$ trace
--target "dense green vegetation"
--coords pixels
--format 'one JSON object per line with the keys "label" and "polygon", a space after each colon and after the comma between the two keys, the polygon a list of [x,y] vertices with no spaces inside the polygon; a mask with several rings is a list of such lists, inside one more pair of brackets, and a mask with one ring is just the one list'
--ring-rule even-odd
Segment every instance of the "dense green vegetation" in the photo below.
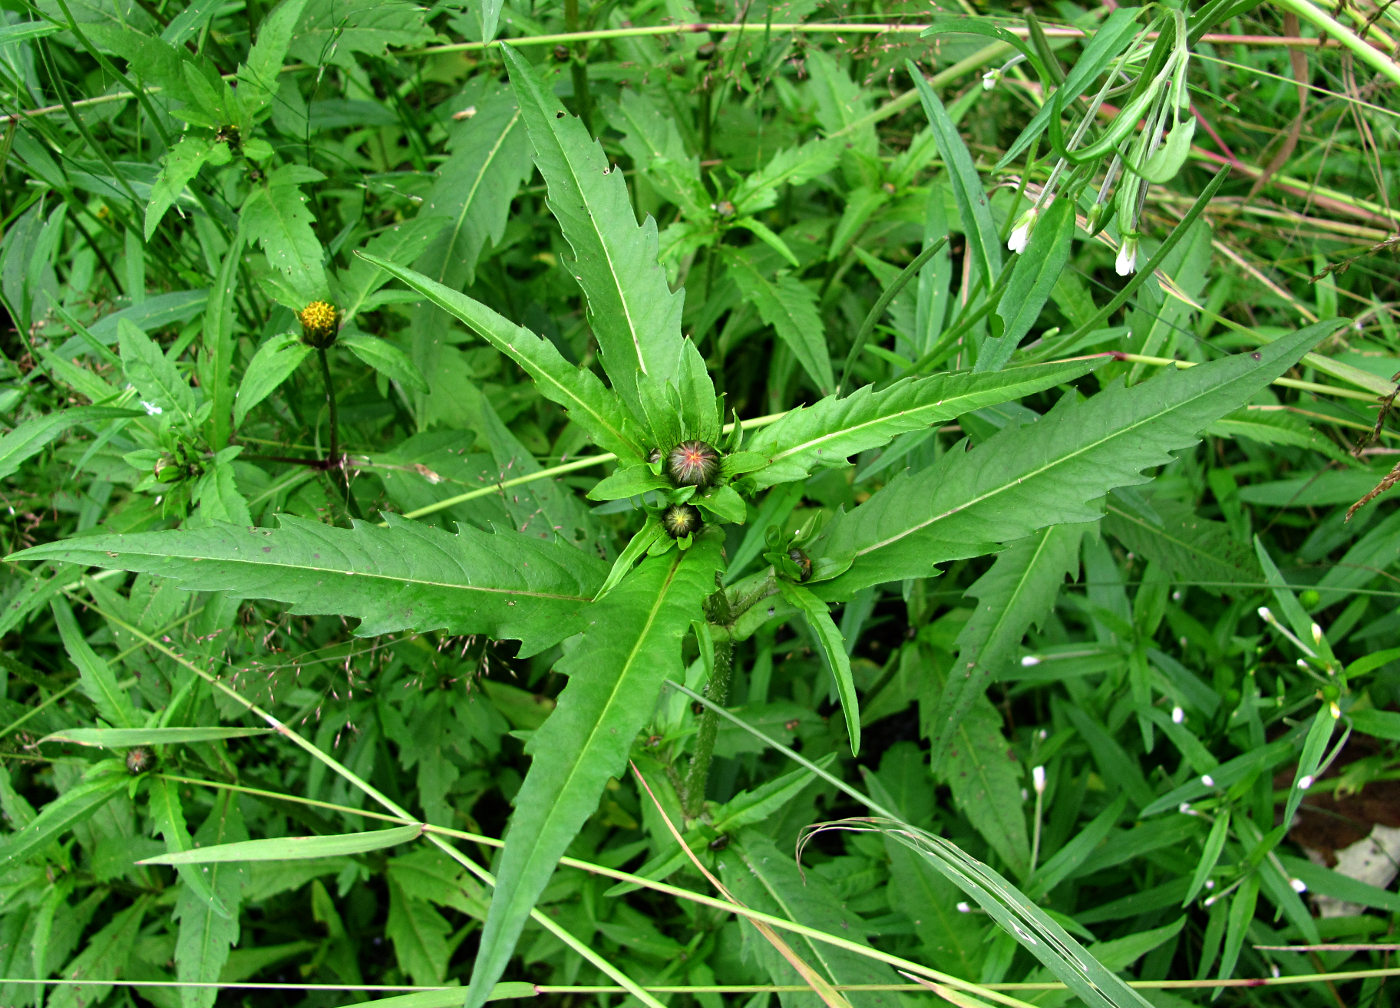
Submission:
{"label": "dense green vegetation", "polygon": [[1392,882],[1326,859],[1394,814],[1400,691],[1394,394],[1400,363],[1394,267],[1399,13],[1368,2],[1329,13],[1304,0],[989,12],[877,3],[478,2],[419,9],[402,0],[308,0],[239,4],[47,0],[3,5],[0,75],[4,88],[0,475],[8,509],[0,603],[0,1005],[478,1006],[492,994],[563,1005],[1010,1005],[1385,1005],[1400,902]]}

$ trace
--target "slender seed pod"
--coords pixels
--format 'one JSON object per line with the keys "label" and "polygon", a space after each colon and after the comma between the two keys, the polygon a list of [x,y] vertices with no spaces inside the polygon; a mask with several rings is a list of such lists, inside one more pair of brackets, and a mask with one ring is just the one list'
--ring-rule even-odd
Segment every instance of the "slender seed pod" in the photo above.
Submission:
{"label": "slender seed pod", "polygon": [[720,475],[720,455],[710,444],[700,441],[686,441],[674,447],[667,455],[664,471],[676,486],[692,485],[704,489],[714,484]]}
{"label": "slender seed pod", "polygon": [[660,520],[665,531],[672,539],[678,539],[696,532],[701,528],[702,521],[699,509],[689,504],[670,505],[662,512]]}

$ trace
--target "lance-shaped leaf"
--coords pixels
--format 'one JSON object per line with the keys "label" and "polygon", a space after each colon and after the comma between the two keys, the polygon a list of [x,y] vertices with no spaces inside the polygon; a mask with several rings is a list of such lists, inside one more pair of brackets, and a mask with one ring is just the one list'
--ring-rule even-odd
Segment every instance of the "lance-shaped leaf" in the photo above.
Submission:
{"label": "lance-shaped leaf", "polygon": [[385,829],[323,836],[285,837],[238,841],[214,846],[207,846],[153,856],[136,862],[140,864],[186,865],[246,861],[283,861],[355,855],[398,845],[415,839],[422,835],[422,827],[418,825],[406,825]]}
{"label": "lance-shaped leaf", "polygon": [[604,563],[569,545],[509,531],[490,533],[459,524],[456,535],[389,515],[387,529],[358,522],[349,530],[289,516],[281,516],[278,530],[220,523],[207,528],[91,537],[48,544],[15,554],[12,559],[52,559],[165,576],[189,590],[221,591],[240,598],[265,598],[292,604],[293,614],[335,614],[361,619],[358,633],[365,636],[413,629],[520,639],[522,654],[532,654],[565,638],[580,629],[579,607],[592,597],[608,572]]}
{"label": "lance-shaped leaf", "polygon": [[390,273],[463,322],[499,351],[514,360],[529,376],[540,394],[564,407],[572,419],[585,429],[597,444],[619,456],[640,459],[645,455],[631,430],[617,396],[608,390],[592,371],[569,364],[554,345],[540,336],[510,321],[485,305],[422,274],[372,255],[360,253],[362,257]]}
{"label": "lance-shaped leaf", "polygon": [[[584,291],[589,321],[598,343],[603,366],[615,388],[639,418],[645,415],[641,389],[663,390],[667,382],[674,380],[680,363],[682,294],[671,291],[659,261],[657,227],[650,217],[639,227],[622,177],[578,118],[568,114],[526,61],[507,46],[501,46],[539,169],[548,186],[547,203],[574,255],[564,263]],[[688,408],[713,409],[713,392],[705,403],[687,403]]]}
{"label": "lance-shaped leaf", "polygon": [[955,740],[973,703],[983,696],[990,682],[1011,663],[1028,628],[1050,612],[1066,576],[1075,574],[1084,526],[1063,525],[1046,528],[1012,544],[968,590],[979,602],[957,639],[958,656],[935,705],[923,708],[924,733],[930,740],[930,761],[932,772],[957,787],[956,769],[946,769],[954,760]]}
{"label": "lance-shaped leaf", "polygon": [[985,553],[1049,524],[1096,521],[1102,514],[1101,498],[1112,488],[1145,482],[1144,468],[1173,461],[1173,452],[1195,445],[1200,430],[1219,417],[1238,408],[1340,324],[1331,320],[1310,326],[1252,353],[1241,354],[1182,371],[1170,370],[1138,386],[1111,388],[1082,403],[1066,399],[1038,422],[1005,429],[970,451],[952,451],[918,474],[901,474],[856,509],[835,518],[810,554],[815,562],[819,556],[854,557],[843,575],[814,589],[827,599],[846,598],[861,588],[888,581],[932,575],[939,562]]}
{"label": "lance-shaped leaf", "polygon": [[719,537],[703,536],[685,554],[672,553],[645,561],[605,598],[586,610],[587,628],[557,668],[570,676],[553,713],[530,741],[532,764],[518,795],[498,870],[494,896],[481,938],[467,1003],[479,1008],[504,971],[524,923],[560,857],[597,804],[608,779],[621,774],[633,740],[651,714],[663,683],[682,673],[681,639],[714,585],[714,573],[720,563]]}
{"label": "lance-shaped leaf", "polygon": [[949,373],[900,381],[878,392],[868,385],[843,398],[828,397],[811,406],[795,409],[754,435],[744,446],[746,451],[768,456],[768,463],[749,477],[759,489],[804,478],[817,469],[843,464],[850,455],[881,446],[899,434],[938,423],[982,407],[1018,398],[1078,378],[1101,364],[1103,357],[1016,368],[994,373]]}

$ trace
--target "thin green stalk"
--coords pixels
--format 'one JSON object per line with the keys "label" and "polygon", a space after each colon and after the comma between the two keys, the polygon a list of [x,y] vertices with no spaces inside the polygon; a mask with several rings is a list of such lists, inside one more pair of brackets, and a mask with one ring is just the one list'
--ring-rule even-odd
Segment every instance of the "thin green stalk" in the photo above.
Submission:
{"label": "thin green stalk", "polygon": [[326,348],[318,346],[317,353],[326,393],[329,413],[329,454],[327,460],[327,468],[339,468],[341,463],[338,435],[338,415],[336,394],[330,370]]}
{"label": "thin green stalk", "polygon": [[1373,69],[1393,82],[1400,85],[1400,64],[1368,43],[1349,28],[1306,0],[1279,0],[1279,6],[1313,25],[1344,46]]}
{"label": "thin green stalk", "polygon": [[932,243],[910,262],[882,293],[865,317],[842,366],[836,389],[838,393],[843,389],[855,362],[878,322],[891,302],[924,265],[948,243],[946,236]]}

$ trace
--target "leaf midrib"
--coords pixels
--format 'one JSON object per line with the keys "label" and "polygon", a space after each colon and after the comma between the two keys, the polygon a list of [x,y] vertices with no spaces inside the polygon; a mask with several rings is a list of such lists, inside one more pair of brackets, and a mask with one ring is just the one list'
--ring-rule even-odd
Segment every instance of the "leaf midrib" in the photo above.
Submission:
{"label": "leaf midrib", "polygon": [[[113,558],[141,558],[149,561],[170,560],[185,560],[192,563],[207,562],[242,565],[252,569],[261,568],[293,569],[314,574],[337,575],[343,577],[361,577],[370,581],[379,581],[402,585],[478,592],[486,594],[576,602],[586,602],[592,599],[587,595],[571,595],[520,589],[500,588],[378,573],[366,573],[340,568],[328,568],[299,563],[252,560],[237,557],[203,556],[184,554],[154,553],[125,550],[111,551],[89,551]],[[190,575],[182,573],[163,573],[151,571],[165,577],[188,580]],[[80,555],[85,551],[69,550],[69,554]]]}
{"label": "leaf midrib", "polygon": [[998,495],[1048,473],[1143,427],[1157,422],[1184,409],[1194,402],[1219,394],[1233,382],[1206,388],[1172,406],[1169,410],[1144,417],[1126,426],[1118,428],[1070,453],[1057,456],[1045,464],[1022,474],[939,514],[934,515],[893,535],[856,551],[856,558],[889,546],[937,522],[992,499]]}

